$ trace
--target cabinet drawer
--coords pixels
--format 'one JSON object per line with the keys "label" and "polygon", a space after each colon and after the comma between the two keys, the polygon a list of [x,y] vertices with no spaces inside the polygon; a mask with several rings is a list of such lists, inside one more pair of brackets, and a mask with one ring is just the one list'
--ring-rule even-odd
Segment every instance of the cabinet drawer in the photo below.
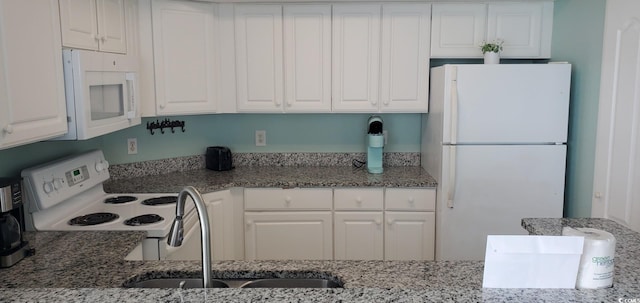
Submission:
{"label": "cabinet drawer", "polygon": [[336,210],[383,210],[383,201],[384,197],[382,188],[368,189],[370,188],[359,188],[355,189],[334,189],[334,203]]}
{"label": "cabinet drawer", "polygon": [[385,210],[410,210],[431,211],[435,210],[436,189],[406,189],[387,188],[385,191]]}
{"label": "cabinet drawer", "polygon": [[332,189],[318,189],[296,188],[292,189],[272,188],[249,188],[244,190],[245,200],[245,210],[331,210],[332,206]]}

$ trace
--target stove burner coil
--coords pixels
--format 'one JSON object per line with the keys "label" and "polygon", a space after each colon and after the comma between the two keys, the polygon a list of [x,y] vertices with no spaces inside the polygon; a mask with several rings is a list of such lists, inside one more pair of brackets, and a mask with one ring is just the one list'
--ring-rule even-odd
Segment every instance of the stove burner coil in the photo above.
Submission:
{"label": "stove burner coil", "polygon": [[113,221],[119,218],[118,214],[111,213],[102,212],[98,213],[93,213],[73,218],[68,222],[69,225],[78,226],[87,226],[96,225]]}
{"label": "stove burner coil", "polygon": [[177,197],[175,196],[161,196],[163,197],[159,197],[147,199],[143,201],[142,202],[143,205],[149,205],[151,206],[156,205],[160,205],[177,203]]}
{"label": "stove burner coil", "polygon": [[164,219],[164,218],[156,214],[145,214],[143,215],[137,216],[126,220],[123,224],[130,226],[138,226],[151,224],[165,220]]}
{"label": "stove burner coil", "polygon": [[137,198],[132,196],[114,196],[116,197],[112,197],[105,199],[104,203],[113,204],[120,204],[129,202],[137,200]]}

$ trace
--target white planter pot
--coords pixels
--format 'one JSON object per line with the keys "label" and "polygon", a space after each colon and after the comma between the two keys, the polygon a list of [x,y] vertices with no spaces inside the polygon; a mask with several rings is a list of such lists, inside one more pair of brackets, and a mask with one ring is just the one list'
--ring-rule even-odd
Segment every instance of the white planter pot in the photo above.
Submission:
{"label": "white planter pot", "polygon": [[485,53],[484,54],[484,64],[499,64],[500,62],[500,54],[497,52],[487,52]]}

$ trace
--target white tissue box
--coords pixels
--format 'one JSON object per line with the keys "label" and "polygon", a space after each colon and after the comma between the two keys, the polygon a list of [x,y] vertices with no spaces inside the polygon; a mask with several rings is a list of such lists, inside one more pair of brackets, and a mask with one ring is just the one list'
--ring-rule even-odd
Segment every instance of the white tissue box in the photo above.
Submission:
{"label": "white tissue box", "polygon": [[584,237],[552,236],[495,236],[489,235],[487,241],[483,282],[483,287],[488,288],[574,288],[576,284],[576,279],[584,242]]}

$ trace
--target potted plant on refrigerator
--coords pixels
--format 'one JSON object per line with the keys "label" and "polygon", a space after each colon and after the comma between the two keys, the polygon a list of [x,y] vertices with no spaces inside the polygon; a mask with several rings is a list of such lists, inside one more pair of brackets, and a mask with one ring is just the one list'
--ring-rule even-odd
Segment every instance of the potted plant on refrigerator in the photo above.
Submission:
{"label": "potted plant on refrigerator", "polygon": [[500,53],[503,49],[503,45],[504,41],[500,39],[497,39],[491,42],[487,42],[483,41],[483,42],[480,46],[481,50],[484,55],[484,64],[500,64]]}

